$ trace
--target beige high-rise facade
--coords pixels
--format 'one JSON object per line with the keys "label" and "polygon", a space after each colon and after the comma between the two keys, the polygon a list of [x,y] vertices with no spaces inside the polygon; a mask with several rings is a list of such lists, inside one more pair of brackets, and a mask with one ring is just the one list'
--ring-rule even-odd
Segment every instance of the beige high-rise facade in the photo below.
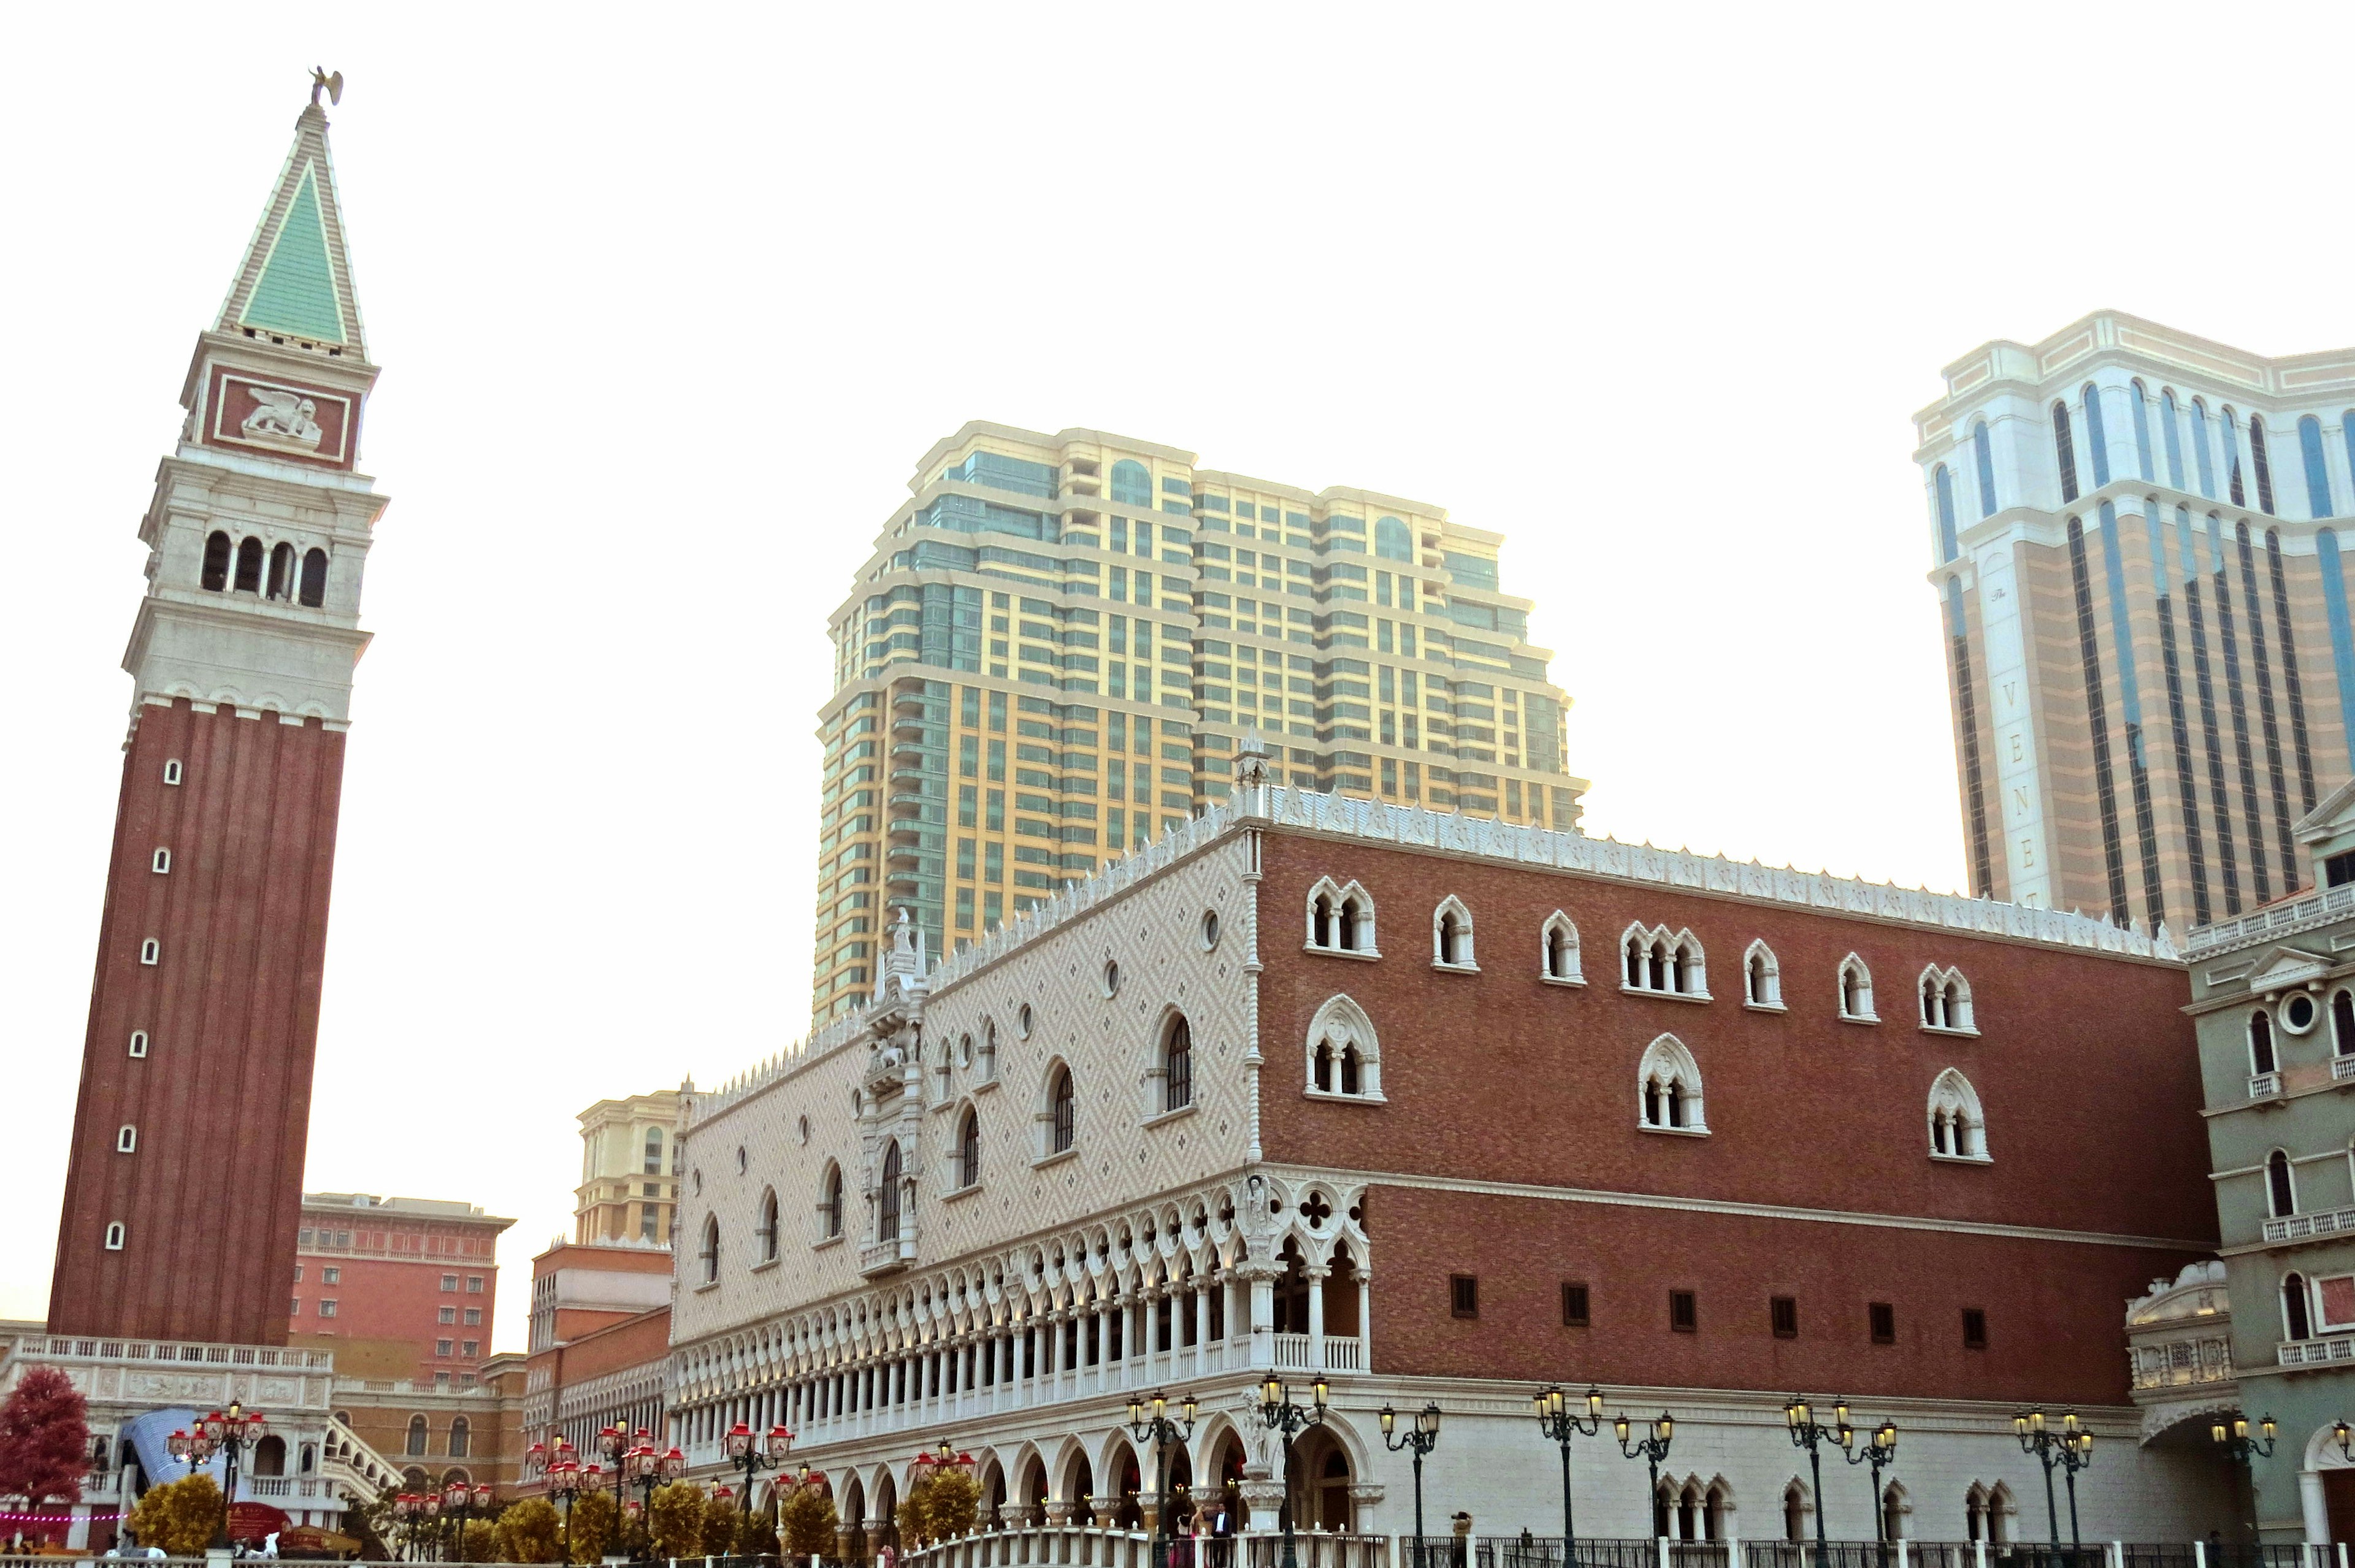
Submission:
{"label": "beige high-rise facade", "polygon": [[933,955],[969,942],[1226,796],[1236,741],[1256,729],[1293,785],[1566,829],[1576,823],[1584,782],[1568,773],[1561,729],[1568,699],[1549,678],[1550,652],[1527,643],[1529,601],[1502,592],[1497,560],[1503,536],[1455,523],[1442,508],[1361,489],[1300,487],[1199,467],[1194,453],[1088,429],[1046,434],[974,421],[927,452],[831,625],[837,688],[819,716],[825,752],[814,1013],[823,1022],[868,996],[886,926],[904,912]]}
{"label": "beige high-rise facade", "polygon": [[667,1247],[677,1193],[677,1142],[679,1092],[666,1090],[619,1099],[599,1101],[578,1116],[584,1147],[581,1182],[576,1190],[576,1243],[634,1241]]}
{"label": "beige high-rise facade", "polygon": [[1933,565],[1929,575],[1944,616],[1967,864],[1973,892],[2037,907],[2079,910],[2178,934],[2276,900],[2308,883],[2293,826],[2349,776],[2355,730],[2355,650],[2338,519],[2355,514],[2355,349],[2270,359],[2114,312],[2098,312],[2033,345],[1993,341],[1946,368],[1947,396],[1917,415]]}

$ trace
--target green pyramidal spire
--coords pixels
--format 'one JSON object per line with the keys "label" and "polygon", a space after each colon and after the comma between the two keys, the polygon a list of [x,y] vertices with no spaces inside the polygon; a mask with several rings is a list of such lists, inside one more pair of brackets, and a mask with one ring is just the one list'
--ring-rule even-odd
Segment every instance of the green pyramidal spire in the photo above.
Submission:
{"label": "green pyramidal spire", "polygon": [[220,331],[289,336],[319,345],[338,346],[365,359],[365,349],[325,135],[327,123],[322,110],[314,103],[299,118],[293,144],[224,304],[218,325]]}

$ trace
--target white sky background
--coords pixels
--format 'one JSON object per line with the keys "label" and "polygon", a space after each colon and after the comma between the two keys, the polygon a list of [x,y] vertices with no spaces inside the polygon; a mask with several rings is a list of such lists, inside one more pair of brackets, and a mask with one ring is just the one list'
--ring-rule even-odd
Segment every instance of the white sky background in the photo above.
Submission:
{"label": "white sky background", "polygon": [[[2268,354],[2355,343],[2343,107],[2326,62],[2350,56],[2345,9],[2058,8],[1524,7],[296,7],[239,13],[18,7],[0,27],[0,285],[14,304],[0,411],[10,576],[0,667],[19,672],[0,783],[0,1014],[23,1224],[0,1269],[0,1316],[38,1317],[46,1298],[130,691],[117,667],[143,585],[136,523],[181,418],[174,399],[280,166],[314,59],[350,78],[331,136],[378,383],[361,459],[392,499],[372,553],[342,819],[307,1185],[468,1200],[512,1217],[496,1344],[520,1349],[529,1255],[566,1225],[580,1164],[574,1113],[597,1098],[729,1074],[805,1030],[824,625],[924,449],[966,420],[1102,428],[1193,449],[1206,464],[1304,485],[1355,485],[1431,501],[1508,537],[1503,569],[1574,702],[1568,741],[1593,832],[1947,889],[1964,882],[1944,668],[1910,414],[1941,394],[1938,368],[1995,336],[2031,341],[2107,305]],[[2211,88],[2261,115],[2209,113]]]}

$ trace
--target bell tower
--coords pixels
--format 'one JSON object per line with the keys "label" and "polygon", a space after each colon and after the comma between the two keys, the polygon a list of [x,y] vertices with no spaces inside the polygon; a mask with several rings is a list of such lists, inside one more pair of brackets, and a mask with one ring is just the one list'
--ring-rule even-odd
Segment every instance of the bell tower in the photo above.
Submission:
{"label": "bell tower", "polygon": [[133,690],[48,1322],[52,1333],[282,1345],[294,1259],[350,687],[368,635],[357,627],[364,563],[385,500],[355,465],[365,401],[378,373],[368,356],[322,110],[316,91],[216,321],[200,335],[180,397],[186,417],[140,524],[147,582],[123,659]]}

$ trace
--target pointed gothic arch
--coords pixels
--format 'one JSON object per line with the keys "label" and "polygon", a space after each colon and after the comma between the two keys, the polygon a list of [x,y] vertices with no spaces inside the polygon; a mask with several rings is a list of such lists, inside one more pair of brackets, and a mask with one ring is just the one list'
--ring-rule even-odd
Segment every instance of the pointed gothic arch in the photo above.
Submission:
{"label": "pointed gothic arch", "polygon": [[1540,977],[1548,983],[1576,986],[1583,984],[1577,927],[1563,911],[1558,909],[1542,923],[1540,930]]}
{"label": "pointed gothic arch", "polygon": [[1474,928],[1471,912],[1459,897],[1450,893],[1434,909],[1432,921],[1433,939],[1433,964],[1434,967],[1471,971],[1477,969],[1474,941]]}
{"label": "pointed gothic arch", "polygon": [[1983,1111],[1975,1089],[1959,1069],[1948,1068],[1940,1072],[1933,1083],[1926,1111],[1933,1158],[1987,1163],[1989,1159]]}
{"label": "pointed gothic arch", "polygon": [[1844,1021],[1875,1023],[1879,1021],[1873,1005],[1871,975],[1869,967],[1858,954],[1851,952],[1840,963],[1837,973],[1838,1017]]}
{"label": "pointed gothic arch", "polygon": [[1307,1092],[1314,1094],[1381,1102],[1381,1051],[1373,1025],[1362,1007],[1345,992],[1329,997],[1312,1018],[1305,1043]]}
{"label": "pointed gothic arch", "polygon": [[1780,982],[1779,960],[1765,941],[1762,938],[1753,941],[1745,952],[1743,963],[1744,1005],[1750,1009],[1785,1011]]}
{"label": "pointed gothic arch", "polygon": [[1305,946],[1312,951],[1377,958],[1374,902],[1361,884],[1353,880],[1344,884],[1328,876],[1322,878],[1309,889],[1305,907]]}
{"label": "pointed gothic arch", "polygon": [[1917,983],[1920,1025],[1923,1031],[1977,1035],[1969,984],[1959,969],[1931,965],[1924,968]]}
{"label": "pointed gothic arch", "polygon": [[1701,1073],[1689,1048],[1672,1034],[1663,1033],[1647,1045],[1638,1067],[1638,1093],[1639,1126],[1646,1130],[1705,1135],[1709,1131],[1704,1114]]}

